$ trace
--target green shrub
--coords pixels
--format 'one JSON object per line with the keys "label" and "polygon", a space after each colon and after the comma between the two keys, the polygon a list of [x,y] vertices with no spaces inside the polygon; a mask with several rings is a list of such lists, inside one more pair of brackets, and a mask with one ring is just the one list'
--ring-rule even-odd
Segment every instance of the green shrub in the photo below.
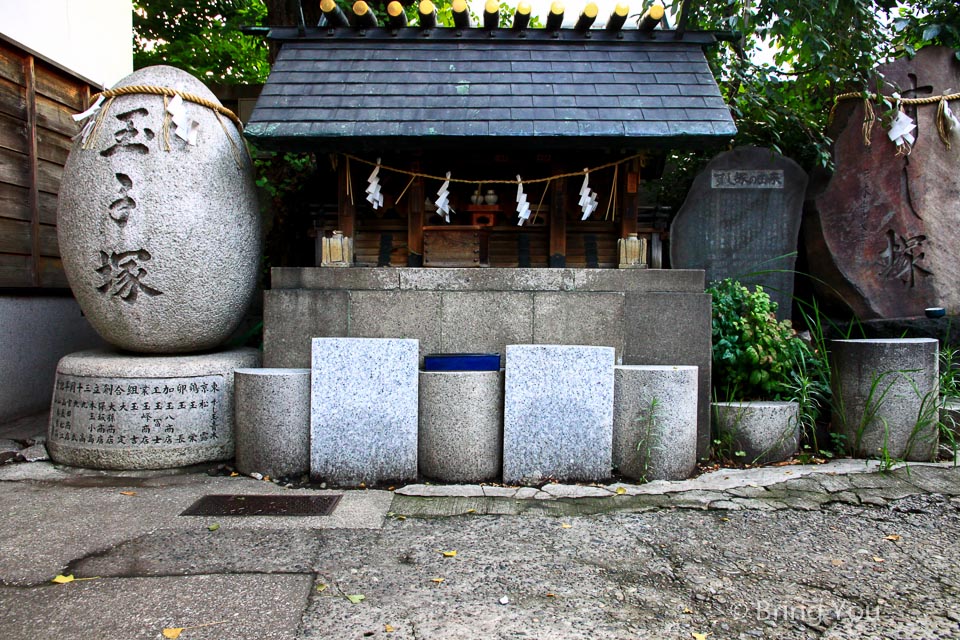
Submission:
{"label": "green shrub", "polygon": [[737,281],[726,279],[712,284],[707,290],[713,297],[712,334],[713,365],[712,375],[714,396],[721,401],[744,400],[791,400],[796,394],[797,373],[806,374],[821,368],[813,365],[817,357],[806,343],[799,338],[788,321],[777,321],[775,314],[777,306],[759,285],[753,293]]}

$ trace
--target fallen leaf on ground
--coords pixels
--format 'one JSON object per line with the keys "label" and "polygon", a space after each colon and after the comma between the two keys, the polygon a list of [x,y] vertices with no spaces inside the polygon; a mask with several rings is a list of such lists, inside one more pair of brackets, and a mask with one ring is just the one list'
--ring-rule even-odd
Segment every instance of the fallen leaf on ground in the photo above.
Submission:
{"label": "fallen leaf on ground", "polygon": [[567,529],[572,528],[572,525],[568,523],[561,523],[561,528]]}
{"label": "fallen leaf on ground", "polygon": [[263,481],[268,482],[270,482],[270,475],[269,477],[268,475],[263,477]]}
{"label": "fallen leaf on ground", "polygon": [[163,628],[162,633],[163,637],[172,640],[178,638],[184,630],[193,629],[217,625],[225,624],[225,620],[224,621],[216,622],[190,626],[186,627],[179,627]]}
{"label": "fallen leaf on ground", "polygon": [[549,592],[545,594],[547,598],[548,597],[551,598],[556,597],[554,593],[550,592]]}
{"label": "fallen leaf on ground", "polygon": [[617,487],[615,491],[616,495],[623,495],[627,493],[627,490],[623,487]]}
{"label": "fallen leaf on ground", "polygon": [[431,581],[438,584],[444,583],[445,579],[441,577],[434,577],[436,578],[431,578]]}
{"label": "fallen leaf on ground", "polygon": [[884,539],[890,541],[896,542],[900,540],[901,540],[901,536],[897,534],[890,534],[892,535],[885,536]]}
{"label": "fallen leaf on ground", "polygon": [[844,561],[840,559],[834,559],[830,561],[832,565],[837,567],[842,566],[844,565]]}
{"label": "fallen leaf on ground", "polygon": [[64,584],[69,583],[74,581],[95,580],[100,578],[98,577],[76,578],[71,574],[67,575],[58,575],[50,581],[54,583],[59,584]]}
{"label": "fallen leaf on ground", "polygon": [[692,637],[696,640],[706,640],[707,636],[711,634],[707,633],[703,633],[691,632]]}
{"label": "fallen leaf on ground", "polygon": [[406,520],[406,516],[402,515],[397,515],[396,518],[396,520],[401,521]]}
{"label": "fallen leaf on ground", "polygon": [[456,557],[458,551],[454,550],[450,550],[452,551],[441,551],[442,556],[444,557],[453,558],[451,557]]}
{"label": "fallen leaf on ground", "polygon": [[213,523],[207,527],[208,530],[212,532],[218,530],[221,526],[217,523]]}
{"label": "fallen leaf on ground", "polygon": [[467,515],[468,514],[472,514],[476,513],[476,509],[471,509],[473,508],[466,510]]}
{"label": "fallen leaf on ground", "polygon": [[231,472],[229,477],[236,477],[240,474],[237,472]]}
{"label": "fallen leaf on ground", "polygon": [[320,593],[324,592],[328,587],[328,584],[324,584],[320,583],[322,584],[317,585],[316,590]]}
{"label": "fallen leaf on ground", "polygon": [[885,562],[885,561],[882,557],[874,556],[872,558],[874,562],[881,563]]}
{"label": "fallen leaf on ground", "polygon": [[365,596],[361,594],[345,594],[345,597],[353,604],[358,604],[364,600],[365,600]]}
{"label": "fallen leaf on ground", "polygon": [[682,612],[684,614],[692,614],[694,613],[693,610],[692,610],[687,607],[685,607]]}
{"label": "fallen leaf on ground", "polygon": [[391,633],[395,631],[395,628],[391,625],[386,623],[384,629],[385,633]]}
{"label": "fallen leaf on ground", "polygon": [[135,496],[137,492],[133,491],[122,491],[121,490],[120,495],[131,496]]}

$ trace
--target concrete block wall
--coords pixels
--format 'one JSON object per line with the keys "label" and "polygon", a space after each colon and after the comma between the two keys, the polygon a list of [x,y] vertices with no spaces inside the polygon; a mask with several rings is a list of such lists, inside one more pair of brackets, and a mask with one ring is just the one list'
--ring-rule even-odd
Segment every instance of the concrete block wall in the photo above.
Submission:
{"label": "concrete block wall", "polygon": [[309,368],[311,337],[363,337],[419,339],[421,355],[439,352],[499,352],[504,356],[506,344],[569,344],[614,347],[617,363],[641,365],[691,365],[699,367],[698,431],[698,458],[707,455],[710,429],[711,300],[706,293],[703,270],[524,269],[322,268],[275,268],[272,272],[272,289],[264,293],[264,367]]}

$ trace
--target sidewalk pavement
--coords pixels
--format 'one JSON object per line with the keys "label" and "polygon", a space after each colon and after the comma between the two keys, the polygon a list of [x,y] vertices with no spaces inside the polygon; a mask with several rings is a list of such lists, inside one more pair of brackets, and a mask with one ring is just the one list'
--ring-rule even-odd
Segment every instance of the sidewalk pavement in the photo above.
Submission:
{"label": "sidewalk pavement", "polygon": [[[174,471],[106,472],[61,467],[48,462],[5,464],[0,473],[0,638],[149,639],[178,636],[183,639],[503,639],[775,638],[960,638],[960,468],[949,464],[915,464],[886,472],[863,460],[840,460],[826,464],[716,471],[688,481],[588,486],[550,484],[538,490],[489,486],[408,485],[392,491],[291,489],[250,477],[208,476],[206,466]],[[224,495],[342,495],[330,516],[180,516],[201,496]],[[72,575],[76,580],[61,585],[50,582],[56,575]]]}

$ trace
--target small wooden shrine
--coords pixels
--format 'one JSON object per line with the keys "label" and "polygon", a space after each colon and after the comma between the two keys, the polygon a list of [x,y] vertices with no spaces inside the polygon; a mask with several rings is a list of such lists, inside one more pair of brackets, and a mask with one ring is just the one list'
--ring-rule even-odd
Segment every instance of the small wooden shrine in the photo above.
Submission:
{"label": "small wooden shrine", "polygon": [[643,181],[659,177],[666,149],[723,142],[737,131],[706,62],[703,49],[717,42],[714,33],[661,28],[662,7],[650,8],[636,28],[624,29],[628,8],[619,5],[603,28],[591,28],[598,15],[596,5],[588,5],[573,28],[562,28],[563,8],[555,2],[544,28],[529,28],[529,6],[522,3],[509,27],[500,27],[497,2],[488,3],[481,25],[471,25],[466,6],[459,0],[453,4],[454,27],[439,27],[431,0],[419,4],[420,25],[408,26],[400,3],[387,5],[388,24],[379,24],[366,4],[358,1],[350,20],[329,0],[324,0],[322,27],[273,28],[268,36],[281,47],[245,133],[262,148],[328,153],[339,178],[336,193],[326,194],[331,215],[323,219],[317,233],[326,237],[324,263],[369,266],[613,267],[659,265],[668,222],[643,209],[638,196]]}

